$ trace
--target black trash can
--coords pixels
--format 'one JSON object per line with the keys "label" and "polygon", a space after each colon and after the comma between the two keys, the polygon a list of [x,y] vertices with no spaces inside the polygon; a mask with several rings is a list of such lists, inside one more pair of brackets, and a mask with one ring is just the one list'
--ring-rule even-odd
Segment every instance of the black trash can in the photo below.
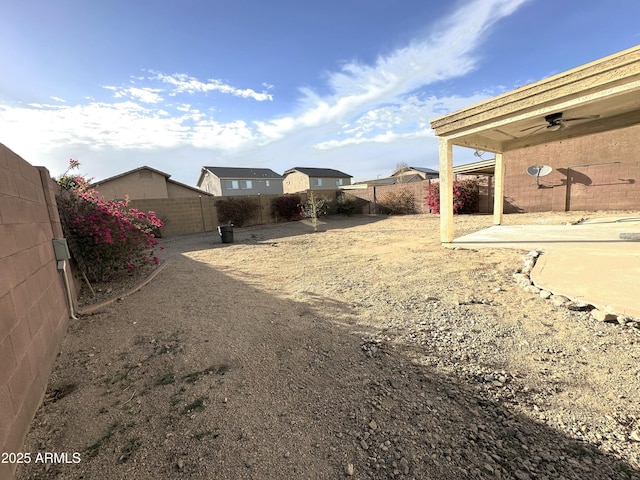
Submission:
{"label": "black trash can", "polygon": [[233,227],[232,225],[230,226],[218,226],[218,232],[221,238],[222,243],[233,243]]}

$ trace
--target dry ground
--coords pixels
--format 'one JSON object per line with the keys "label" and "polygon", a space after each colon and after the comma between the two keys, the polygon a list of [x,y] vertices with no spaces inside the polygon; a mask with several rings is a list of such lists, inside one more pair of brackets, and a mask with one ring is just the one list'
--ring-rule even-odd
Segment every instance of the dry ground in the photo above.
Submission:
{"label": "dry ground", "polygon": [[[45,397],[23,450],[34,452],[80,452],[78,464],[31,464],[19,468],[18,479],[335,479],[340,478],[455,479],[478,478],[617,479],[640,478],[639,329],[594,321],[587,312],[572,312],[526,292],[516,285],[511,275],[522,266],[523,252],[504,250],[446,250],[438,244],[438,217],[437,216],[330,218],[315,235],[304,223],[235,230],[235,244],[224,245],[211,233],[166,241],[167,265],[148,286],[93,315],[72,320]],[[505,223],[563,223],[594,214],[507,215]],[[490,225],[491,217],[467,216],[456,219],[457,235]]]}

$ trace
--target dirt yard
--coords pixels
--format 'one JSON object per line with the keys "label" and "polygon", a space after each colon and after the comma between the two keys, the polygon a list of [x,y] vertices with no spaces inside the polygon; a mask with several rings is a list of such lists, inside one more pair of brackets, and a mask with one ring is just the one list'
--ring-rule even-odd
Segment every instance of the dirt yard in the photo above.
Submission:
{"label": "dirt yard", "polygon": [[[79,320],[72,320],[50,381],[47,396],[34,421],[23,451],[80,453],[80,463],[25,465],[18,469],[18,479],[404,479],[640,479],[640,323],[620,319],[622,324],[597,322],[587,311],[572,311],[523,290],[511,276],[523,266],[523,252],[507,250],[450,250],[440,247],[436,216],[421,215],[404,217],[329,218],[317,234],[304,222],[235,230],[235,243],[222,245],[216,233],[166,240],[165,268],[143,289]],[[567,223],[594,213],[507,215],[505,223]],[[456,219],[456,234],[467,233],[491,225],[490,216],[464,216]]]}

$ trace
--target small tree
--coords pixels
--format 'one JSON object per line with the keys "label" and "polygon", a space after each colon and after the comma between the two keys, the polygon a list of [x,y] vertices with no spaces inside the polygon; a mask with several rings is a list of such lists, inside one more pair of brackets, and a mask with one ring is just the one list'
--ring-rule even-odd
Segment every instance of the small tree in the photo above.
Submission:
{"label": "small tree", "polygon": [[302,207],[302,216],[306,218],[310,218],[314,228],[314,232],[317,232],[318,220],[319,217],[327,214],[328,210],[328,205],[325,199],[315,197],[314,191],[310,191],[307,201]]}

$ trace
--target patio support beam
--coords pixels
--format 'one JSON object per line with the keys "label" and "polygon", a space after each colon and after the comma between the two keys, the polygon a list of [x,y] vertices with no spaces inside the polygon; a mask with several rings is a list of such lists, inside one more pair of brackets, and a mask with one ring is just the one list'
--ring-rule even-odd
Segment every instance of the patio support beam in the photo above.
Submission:
{"label": "patio support beam", "polygon": [[440,189],[440,237],[441,243],[451,243],[454,238],[453,209],[453,170],[452,147],[452,142],[448,139],[444,137],[439,137],[439,167]]}
{"label": "patio support beam", "polygon": [[504,198],[504,170],[503,153],[495,153],[494,188],[494,198],[493,221],[494,225],[501,225],[503,220]]}

